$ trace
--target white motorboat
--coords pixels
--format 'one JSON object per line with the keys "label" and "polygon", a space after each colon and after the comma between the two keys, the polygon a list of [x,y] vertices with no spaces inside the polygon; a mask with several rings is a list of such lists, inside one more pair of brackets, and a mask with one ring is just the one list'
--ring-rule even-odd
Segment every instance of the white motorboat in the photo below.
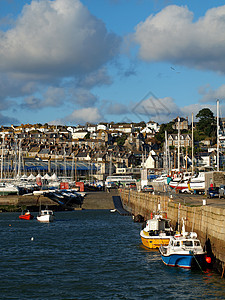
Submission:
{"label": "white motorboat", "polygon": [[206,253],[203,249],[200,243],[199,239],[197,239],[197,234],[194,232],[186,232],[185,230],[184,219],[183,221],[183,226],[181,234],[175,235],[171,238],[168,246],[160,246],[159,251],[161,253],[161,257],[164,264],[170,266],[175,266],[184,268],[203,267],[207,261],[206,258]]}
{"label": "white motorboat", "polygon": [[3,182],[0,182],[0,195],[6,195],[19,194],[19,190],[18,187],[12,184]]}
{"label": "white motorboat", "polygon": [[41,210],[38,216],[37,215],[37,220],[40,222],[46,222],[44,223],[52,222],[54,219],[54,214],[52,210],[44,209],[46,210]]}
{"label": "white motorboat", "polygon": [[167,184],[168,182],[167,181],[168,175],[167,174],[163,174],[153,180],[152,182],[154,183]]}

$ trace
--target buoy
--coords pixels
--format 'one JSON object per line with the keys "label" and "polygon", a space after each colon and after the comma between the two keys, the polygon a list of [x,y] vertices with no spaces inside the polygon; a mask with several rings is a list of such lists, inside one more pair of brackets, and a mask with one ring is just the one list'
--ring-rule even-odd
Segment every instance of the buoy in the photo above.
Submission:
{"label": "buoy", "polygon": [[11,224],[8,225],[11,226]]}
{"label": "buoy", "polygon": [[209,265],[211,262],[211,257],[206,256],[208,257],[206,257],[206,261]]}
{"label": "buoy", "polygon": [[35,240],[34,239],[34,237],[31,237],[31,241]]}

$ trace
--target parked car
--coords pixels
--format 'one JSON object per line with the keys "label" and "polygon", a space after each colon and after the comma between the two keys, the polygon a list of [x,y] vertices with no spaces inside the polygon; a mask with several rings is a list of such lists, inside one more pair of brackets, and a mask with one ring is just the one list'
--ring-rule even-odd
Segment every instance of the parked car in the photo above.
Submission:
{"label": "parked car", "polygon": [[151,185],[145,185],[144,187],[143,185],[142,191],[145,192],[153,192],[154,190],[153,186]]}
{"label": "parked car", "polygon": [[136,189],[137,188],[136,183],[130,183],[129,186],[130,189]]}
{"label": "parked car", "polygon": [[220,185],[219,192],[219,198],[225,198],[225,185]]}
{"label": "parked car", "polygon": [[211,187],[209,188],[208,188],[207,192],[207,196],[208,198],[219,197],[219,187]]}

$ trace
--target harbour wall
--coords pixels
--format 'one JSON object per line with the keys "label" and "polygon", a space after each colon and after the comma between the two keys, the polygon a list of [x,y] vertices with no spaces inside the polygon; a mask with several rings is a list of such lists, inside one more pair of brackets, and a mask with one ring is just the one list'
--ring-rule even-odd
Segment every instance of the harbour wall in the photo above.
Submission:
{"label": "harbour wall", "polygon": [[152,212],[156,212],[159,208],[167,214],[167,216],[171,221],[174,228],[177,224],[179,218],[182,227],[182,218],[185,218],[186,231],[193,231],[197,233],[202,244],[205,248],[208,254],[212,259],[212,266],[221,273],[224,274],[225,262],[225,208],[206,205],[196,205],[194,206],[186,205],[176,202],[165,194],[156,195],[129,190],[120,190],[120,194],[124,207],[134,215],[136,216],[139,214],[143,216],[145,220],[150,219]]}
{"label": "harbour wall", "polygon": [[[15,195],[10,195],[6,196],[0,196],[0,206],[4,212],[6,209],[10,211],[17,210],[21,210],[21,207],[25,206],[24,207],[36,209],[38,211],[40,203],[43,207],[47,206],[56,208],[60,209],[59,205],[47,197],[42,196],[26,195],[21,196]],[[112,190],[107,192],[104,191],[87,192],[82,205],[82,209],[113,209],[114,207],[113,200],[112,196],[118,195],[118,190]],[[11,208],[8,207],[11,206]]]}

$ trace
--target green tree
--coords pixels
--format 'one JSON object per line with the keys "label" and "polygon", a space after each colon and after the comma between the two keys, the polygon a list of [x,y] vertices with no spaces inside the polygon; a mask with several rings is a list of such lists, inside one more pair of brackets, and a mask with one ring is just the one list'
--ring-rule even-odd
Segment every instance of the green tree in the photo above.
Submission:
{"label": "green tree", "polygon": [[124,133],[122,136],[116,138],[115,140],[117,144],[117,145],[122,146],[123,146],[127,137]]}
{"label": "green tree", "polygon": [[212,137],[215,135],[216,127],[216,123],[215,118],[212,111],[208,108],[203,108],[205,109],[200,110],[196,116],[199,120],[196,127],[197,127],[197,130],[203,133],[208,137]]}
{"label": "green tree", "polygon": [[88,132],[84,137],[84,139],[90,139],[90,132]]}
{"label": "green tree", "polygon": [[165,139],[165,132],[166,130],[168,135],[169,134],[176,133],[177,131],[173,129],[174,121],[172,121],[170,122],[165,124],[161,124],[160,129],[158,133],[156,133],[155,137],[157,141],[161,142],[159,143],[164,143]]}

